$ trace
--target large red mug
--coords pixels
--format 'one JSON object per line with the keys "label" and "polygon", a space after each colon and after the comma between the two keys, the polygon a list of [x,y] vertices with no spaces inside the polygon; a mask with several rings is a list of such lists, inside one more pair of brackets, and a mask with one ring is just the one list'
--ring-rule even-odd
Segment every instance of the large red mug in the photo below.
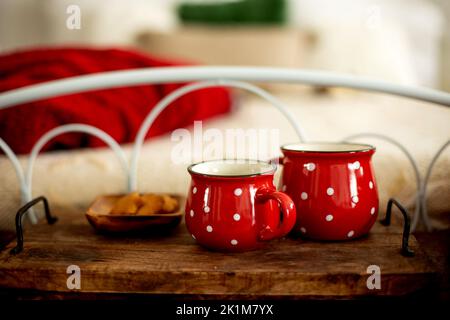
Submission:
{"label": "large red mug", "polygon": [[198,243],[210,249],[225,251],[244,251],[258,248],[265,241],[285,236],[290,232],[296,222],[296,212],[294,203],[289,196],[276,190],[273,183],[273,179],[276,166],[267,162],[248,160],[214,160],[191,165],[188,169],[192,179],[186,202],[185,217],[187,229]]}
{"label": "large red mug", "polygon": [[368,233],[377,218],[378,208],[378,196],[374,173],[371,162],[371,158],[375,151],[373,146],[361,144],[331,143],[306,143],[304,144],[289,144],[281,147],[284,156],[281,160],[283,165],[283,170],[280,183],[281,189],[289,195],[295,202],[297,211],[297,222],[294,230],[309,238],[320,240],[345,240],[357,238]]}

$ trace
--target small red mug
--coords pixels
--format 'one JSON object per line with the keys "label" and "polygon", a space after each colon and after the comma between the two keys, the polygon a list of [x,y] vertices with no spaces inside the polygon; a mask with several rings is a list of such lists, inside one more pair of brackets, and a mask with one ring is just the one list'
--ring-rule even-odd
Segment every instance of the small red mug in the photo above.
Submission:
{"label": "small red mug", "polygon": [[296,219],[296,212],[294,202],[284,193],[277,191],[273,183],[273,179],[276,166],[268,162],[249,160],[212,160],[191,165],[188,169],[192,179],[186,202],[185,215],[186,226],[193,238],[200,244],[210,249],[224,251],[244,251],[259,248],[264,241],[282,237],[288,234],[294,226]]}
{"label": "small red mug", "polygon": [[329,143],[306,143],[304,144],[290,144],[280,147],[284,155],[280,160],[283,165],[282,176],[280,182],[281,190],[285,192],[294,200],[297,211],[297,222],[294,230],[309,238],[319,240],[345,240],[357,238],[368,233],[376,220],[378,212],[378,194],[371,159],[376,149],[372,146],[363,144]]}

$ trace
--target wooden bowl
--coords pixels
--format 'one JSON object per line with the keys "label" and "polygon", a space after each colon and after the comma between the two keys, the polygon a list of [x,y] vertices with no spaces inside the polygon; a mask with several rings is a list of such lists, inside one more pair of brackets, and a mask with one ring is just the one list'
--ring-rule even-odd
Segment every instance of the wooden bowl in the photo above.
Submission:
{"label": "wooden bowl", "polygon": [[178,200],[179,206],[178,211],[173,213],[166,213],[147,215],[113,215],[109,214],[118,199],[119,199],[125,195],[104,195],[96,198],[86,212],[86,217],[90,224],[99,232],[116,233],[125,233],[132,232],[153,231],[158,232],[174,228],[176,226],[181,222],[183,214],[183,198],[178,195],[169,195]]}

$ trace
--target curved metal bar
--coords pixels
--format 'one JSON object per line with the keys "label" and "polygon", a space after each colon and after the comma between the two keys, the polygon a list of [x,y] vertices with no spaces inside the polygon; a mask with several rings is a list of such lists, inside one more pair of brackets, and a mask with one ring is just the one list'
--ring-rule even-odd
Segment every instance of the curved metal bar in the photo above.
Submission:
{"label": "curved metal bar", "polygon": [[208,81],[195,83],[184,86],[172,92],[163,98],[148,114],[144,120],[137,134],[134,145],[131,157],[130,174],[130,185],[133,191],[137,188],[137,169],[138,165],[137,161],[146,135],[151,126],[161,112],[174,101],[186,94],[190,92],[210,87],[225,86],[243,89],[253,93],[259,96],[267,101],[277,108],[287,119],[294,128],[301,142],[304,140],[304,134],[302,129],[298,124],[294,117],[285,106],[277,99],[266,91],[254,85],[244,82],[225,80],[215,80],[213,81]]}
{"label": "curved metal bar", "polygon": [[[415,160],[409,151],[400,143],[392,138],[381,134],[373,133],[362,133],[358,134],[352,135],[344,139],[344,141],[358,138],[363,137],[370,137],[380,139],[388,142],[398,147],[407,157],[411,164],[413,168],[416,180],[416,186],[417,190],[416,199],[416,206],[413,218],[412,227],[412,232],[416,229],[419,219],[421,215],[421,198],[420,194],[421,190],[421,176],[419,171],[418,166]],[[428,224],[426,228],[429,228]]]}
{"label": "curved metal bar", "polygon": [[[28,165],[26,173],[26,183],[27,185],[26,200],[31,202],[32,196],[32,180],[34,163],[40,151],[48,141],[61,134],[72,132],[81,132],[90,134],[104,141],[114,152],[118,158],[124,170],[128,176],[127,186],[130,187],[130,179],[127,160],[124,152],[116,141],[107,133],[93,126],[82,124],[67,124],[55,128],[49,131],[42,136],[33,147],[29,157]],[[30,218],[34,224],[36,220],[34,213],[30,211]]]}
{"label": "curved metal bar", "polygon": [[450,94],[443,92],[426,88],[405,86],[369,78],[334,73],[309,70],[260,67],[253,67],[210,66],[208,67],[181,67],[145,68],[130,70],[115,71],[86,75],[51,81],[5,92],[0,95],[0,109],[29,102],[76,93],[95,90],[147,84],[215,80],[213,79],[265,82],[298,83],[311,85],[335,87],[345,87],[384,93],[450,106]]}
{"label": "curved metal bar", "polygon": [[27,191],[27,187],[22,167],[20,164],[18,159],[16,155],[5,141],[1,138],[0,139],[0,147],[9,159],[11,162],[15,171],[18,180],[19,180],[21,195],[21,199],[22,203],[25,203],[25,200]]}
{"label": "curved metal bar", "polygon": [[426,196],[427,188],[430,176],[433,168],[438,159],[443,152],[450,144],[450,140],[449,140],[442,146],[434,156],[431,161],[427,169],[425,177],[423,180],[421,188],[421,198],[422,210],[423,218],[426,219],[426,223],[430,225],[431,227],[431,223],[429,220],[428,212],[427,207]]}
{"label": "curved metal bar", "polygon": [[9,252],[12,254],[16,254],[20,253],[23,249],[23,231],[22,220],[23,216],[28,210],[42,200],[44,204],[45,214],[48,224],[54,224],[57,220],[57,218],[51,215],[49,206],[48,202],[46,198],[41,196],[30,201],[23,206],[19,209],[16,215],[16,231],[17,241],[16,246]]}
{"label": "curved metal bar", "polygon": [[394,203],[401,212],[404,219],[404,226],[402,238],[402,243],[401,254],[406,257],[410,257],[414,256],[414,251],[410,249],[408,244],[409,240],[410,230],[410,218],[407,209],[400,204],[396,199],[390,198],[387,205],[386,216],[380,223],[386,226],[389,226],[391,222],[392,207]]}

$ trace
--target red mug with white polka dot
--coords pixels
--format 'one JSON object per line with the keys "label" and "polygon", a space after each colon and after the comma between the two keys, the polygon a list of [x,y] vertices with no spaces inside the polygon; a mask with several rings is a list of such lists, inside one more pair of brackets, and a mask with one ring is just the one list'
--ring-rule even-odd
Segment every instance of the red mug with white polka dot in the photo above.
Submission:
{"label": "red mug with white polka dot", "polygon": [[297,211],[297,222],[294,230],[311,239],[324,240],[345,240],[357,238],[368,233],[377,218],[379,200],[371,160],[375,150],[373,146],[362,144],[332,143],[307,143],[303,144],[290,144],[280,147],[284,155],[280,160],[283,165],[283,170],[280,182],[281,190],[285,192],[294,200]]}
{"label": "red mug with white polka dot", "polygon": [[193,238],[200,244],[213,250],[230,251],[242,251],[255,249],[260,247],[264,241],[282,237],[288,234],[294,226],[296,219],[296,212],[294,202],[285,193],[277,191],[273,183],[276,166],[267,162],[252,160],[212,160],[191,165],[188,169],[192,179],[186,203],[185,218],[187,228]]}

